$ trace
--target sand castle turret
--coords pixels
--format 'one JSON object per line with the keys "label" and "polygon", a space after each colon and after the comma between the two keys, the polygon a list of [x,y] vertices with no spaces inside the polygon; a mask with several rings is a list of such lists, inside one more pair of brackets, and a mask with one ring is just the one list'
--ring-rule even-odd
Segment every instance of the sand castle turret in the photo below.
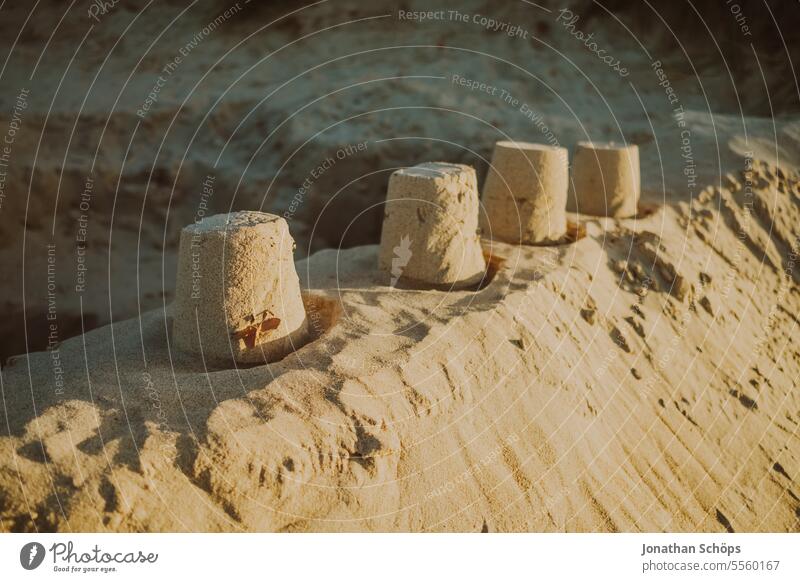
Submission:
{"label": "sand castle turret", "polygon": [[303,344],[307,337],[307,320],[293,259],[294,242],[284,219],[268,213],[246,211],[212,216],[184,228],[181,233],[173,330],[174,345],[180,350],[202,356],[209,362],[261,363],[278,360]]}
{"label": "sand castle turret", "polygon": [[532,244],[558,241],[565,235],[567,226],[566,211],[568,184],[568,154],[565,148],[539,144],[509,141],[498,141],[495,145],[490,168],[484,186],[482,199],[486,213],[481,218],[481,225],[485,235],[507,242]]}
{"label": "sand castle turret", "polygon": [[390,178],[380,245],[379,267],[390,275],[392,286],[400,280],[436,285],[467,286],[479,282],[485,274],[486,265],[477,231],[479,205],[476,174],[473,168],[460,164],[433,162],[395,171]]}
{"label": "sand castle turret", "polygon": [[609,143],[578,142],[573,161],[573,180],[568,208],[572,211],[593,215],[620,218],[636,216],[640,192],[640,170],[638,146]]}

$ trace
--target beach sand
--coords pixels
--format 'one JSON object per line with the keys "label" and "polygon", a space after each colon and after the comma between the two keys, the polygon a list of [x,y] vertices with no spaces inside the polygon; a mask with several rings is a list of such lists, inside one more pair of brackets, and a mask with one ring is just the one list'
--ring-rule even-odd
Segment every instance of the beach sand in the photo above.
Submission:
{"label": "beach sand", "polygon": [[[660,7],[669,29],[642,5],[614,7],[617,22],[592,2],[575,2],[576,30],[591,32],[629,73],[624,79],[566,29],[557,4],[460,2],[470,20],[411,21],[400,17],[393,3],[326,2],[280,19],[291,3],[250,3],[193,44],[152,103],[148,97],[162,71],[220,12],[208,4],[175,18],[186,6],[162,2],[142,15],[122,1],[88,31],[85,11],[39,10],[27,25],[28,4],[3,5],[0,29],[20,41],[4,66],[0,132],[18,122],[0,213],[2,340],[0,460],[0,531],[686,531],[800,531],[800,291],[797,261],[800,231],[800,118],[787,57],[799,44],[787,26],[785,50],[767,14],[747,14],[756,41],[752,48],[732,19],[718,47],[681,7]],[[477,290],[391,288],[377,263],[387,179],[396,169],[434,160],[473,165],[481,188],[495,141],[508,139],[564,146],[586,140],[624,142],[639,146],[643,195],[638,216],[619,220],[568,214],[574,241],[556,246],[518,246],[482,240],[489,282]],[[266,211],[285,217],[298,247],[294,256],[313,340],[281,361],[264,366],[217,368],[177,350],[171,332],[180,231],[200,217],[235,210]],[[526,38],[488,29],[475,15],[523,25]],[[717,3],[711,24],[728,22],[727,6]],[[430,9],[416,0],[407,9]]]}
{"label": "beach sand", "polygon": [[58,393],[50,352],[18,357],[3,372],[3,392],[11,436],[2,437],[0,524],[4,530],[231,531],[796,531],[798,522],[798,426],[800,419],[797,280],[786,277],[788,243],[798,235],[798,187],[761,172],[745,244],[737,240],[745,188],[708,190],[693,203],[656,208],[643,218],[617,221],[572,216],[586,226],[585,238],[556,248],[497,244],[485,249],[498,269],[482,290],[445,292],[390,288],[381,282],[375,246],[323,251],[296,265],[307,297],[309,320],[322,336],[277,364],[241,369],[206,369],[203,362],[169,350],[170,311],[156,310],[64,342],[59,349],[66,391]]}

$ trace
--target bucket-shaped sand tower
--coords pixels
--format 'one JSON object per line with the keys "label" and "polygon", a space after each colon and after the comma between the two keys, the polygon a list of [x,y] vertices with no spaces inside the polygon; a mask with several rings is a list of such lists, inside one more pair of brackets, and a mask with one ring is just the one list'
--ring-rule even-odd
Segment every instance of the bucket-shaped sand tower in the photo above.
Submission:
{"label": "bucket-shaped sand tower", "polygon": [[390,176],[379,253],[379,267],[388,274],[392,285],[401,281],[431,285],[461,287],[478,283],[485,275],[486,265],[478,234],[478,217],[479,203],[475,170],[471,166],[439,162],[430,162],[396,171]]}
{"label": "bucket-shaped sand tower", "polygon": [[198,355],[212,363],[262,363],[278,360],[302,345],[307,338],[307,320],[293,259],[294,242],[284,219],[268,213],[245,211],[208,217],[183,229],[181,233],[173,330],[173,342],[179,350]]}
{"label": "bucket-shaped sand tower", "polygon": [[499,140],[495,145],[491,164],[484,186],[482,198],[485,212],[481,217],[481,226],[485,235],[505,242],[534,244],[559,241],[567,232],[566,208],[568,185],[568,154],[565,148],[540,144]]}
{"label": "bucket-shaped sand tower", "polygon": [[571,193],[568,206],[569,210],[584,214],[622,218],[636,216],[640,192],[640,170],[638,146],[606,143],[578,142],[573,160]]}

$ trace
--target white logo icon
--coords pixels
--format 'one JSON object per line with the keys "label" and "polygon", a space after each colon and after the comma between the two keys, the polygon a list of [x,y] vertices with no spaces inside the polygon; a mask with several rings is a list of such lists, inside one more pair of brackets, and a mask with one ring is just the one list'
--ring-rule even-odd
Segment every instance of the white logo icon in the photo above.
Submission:
{"label": "white logo icon", "polygon": [[390,286],[394,287],[397,283],[402,274],[404,268],[408,263],[412,255],[412,251],[410,249],[411,241],[408,235],[404,235],[401,239],[398,245],[393,248],[394,255],[392,261]]}

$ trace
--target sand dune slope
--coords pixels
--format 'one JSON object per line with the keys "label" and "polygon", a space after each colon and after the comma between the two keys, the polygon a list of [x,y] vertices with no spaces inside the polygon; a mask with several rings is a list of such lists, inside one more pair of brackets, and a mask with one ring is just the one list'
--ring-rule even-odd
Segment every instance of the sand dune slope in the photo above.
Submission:
{"label": "sand dune slope", "polygon": [[659,208],[645,217],[617,222],[582,218],[588,235],[574,244],[547,248],[485,244],[498,271],[482,290],[451,292],[389,288],[376,272],[377,247],[322,252],[298,264],[313,322],[321,337],[278,364],[237,370],[210,370],[169,350],[170,309],[102,328],[63,343],[57,352],[18,357],[1,374],[7,427],[0,439],[0,530],[162,530],[705,531],[796,531],[800,529],[800,352],[800,295],[795,255],[800,218],[797,182],[786,182],[774,169],[758,166],[758,175],[731,180],[688,203]]}

